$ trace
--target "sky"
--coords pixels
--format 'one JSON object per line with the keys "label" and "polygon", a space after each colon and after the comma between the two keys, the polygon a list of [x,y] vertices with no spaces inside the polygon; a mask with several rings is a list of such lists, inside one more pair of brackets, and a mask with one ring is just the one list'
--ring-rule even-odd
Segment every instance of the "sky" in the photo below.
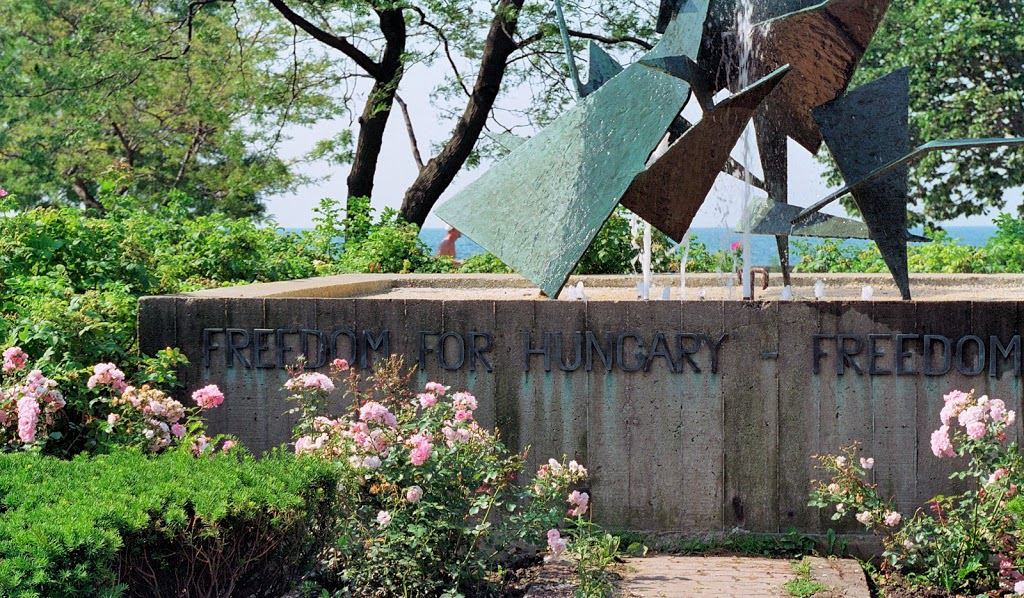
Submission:
{"label": "sky", "polygon": [[[402,115],[397,106],[389,119],[374,186],[372,205],[378,213],[384,207],[399,208],[405,191],[414,179],[417,171]],[[348,168],[319,162],[302,165],[301,171],[318,181],[295,192],[272,197],[267,201],[268,211],[283,228],[307,228],[312,226],[313,209],[323,197],[342,198],[345,193]],[[447,140],[451,124],[438,118],[436,111],[425,99],[435,84],[434,75],[425,66],[419,65],[409,71],[403,79],[400,94],[407,102],[424,162],[428,159],[431,144]],[[808,152],[790,139],[789,203],[806,207],[825,196],[832,190],[822,178],[823,166]],[[741,215],[740,203],[746,190],[741,182],[727,175],[720,175],[708,198],[693,222],[693,228],[726,226],[735,227]],[[285,157],[300,157],[320,139],[332,136],[348,126],[347,121],[320,123],[316,128],[292,128],[289,132],[291,139],[281,148]],[[485,171],[489,163],[485,162],[475,169],[464,169],[442,197],[440,204]],[[991,226],[993,214],[959,219],[944,223],[948,225]],[[1021,189],[1008,191],[1006,211],[1013,213],[1024,200]],[[699,109],[693,101],[683,112],[691,121],[700,117]],[[823,210],[827,213],[847,216],[838,201]],[[425,224],[425,228],[444,227],[444,223],[432,213]],[[755,153],[750,159],[755,174],[761,174]],[[734,157],[743,161],[740,147],[733,151]],[[352,106],[355,111],[361,110],[361,106]]]}

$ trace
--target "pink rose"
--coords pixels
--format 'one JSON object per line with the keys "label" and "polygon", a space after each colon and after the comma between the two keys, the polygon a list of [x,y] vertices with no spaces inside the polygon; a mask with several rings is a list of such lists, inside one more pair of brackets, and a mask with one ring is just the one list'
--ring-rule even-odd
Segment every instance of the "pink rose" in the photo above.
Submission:
{"label": "pink rose", "polygon": [[895,511],[890,511],[886,513],[884,518],[885,524],[891,527],[895,526],[899,524],[901,520],[901,514]]}
{"label": "pink rose", "polygon": [[547,534],[547,543],[552,552],[552,559],[558,559],[560,555],[567,547],[567,541],[561,538],[557,529],[550,529]]}
{"label": "pink rose", "polygon": [[184,437],[186,430],[185,426],[184,426],[179,423],[174,423],[170,428],[171,433],[179,440]]}
{"label": "pink rose", "polygon": [[15,346],[4,350],[3,355],[2,371],[6,372],[26,369],[26,364],[27,356],[20,347]]}
{"label": "pink rose", "polygon": [[860,458],[860,462],[862,469],[869,470],[873,468],[875,462],[873,458]]}
{"label": "pink rose", "polygon": [[125,375],[112,363],[101,363],[94,366],[94,375],[90,377],[87,383],[87,388],[94,388],[98,385],[108,385],[118,392],[124,392],[127,386],[124,380]]}
{"label": "pink rose", "polygon": [[866,526],[869,526],[871,522],[871,513],[867,511],[863,511],[858,513],[855,517],[857,521]]}
{"label": "pink rose", "polygon": [[985,424],[979,421],[974,421],[966,424],[966,431],[969,437],[975,440],[978,440],[985,436],[986,428]]}
{"label": "pink rose", "polygon": [[347,360],[339,358],[333,360],[332,364],[334,368],[340,371],[345,371],[349,369],[349,364]]}
{"label": "pink rose", "polygon": [[385,527],[391,522],[392,518],[391,514],[387,511],[383,510],[379,511],[376,519],[381,527]]}
{"label": "pink rose", "polygon": [[742,248],[742,243],[738,241],[734,242],[730,245],[730,250],[734,252]]}
{"label": "pink rose", "polygon": [[234,440],[228,439],[223,442],[222,447],[222,452],[229,452],[237,444]]}
{"label": "pink rose", "polygon": [[425,386],[425,390],[438,396],[443,396],[448,389],[448,388],[437,382],[428,382]]}
{"label": "pink rose", "polygon": [[198,404],[200,408],[207,409],[215,408],[222,404],[224,400],[224,395],[216,385],[209,385],[195,391],[192,395],[192,399]]}
{"label": "pink rose", "polygon": [[948,434],[949,426],[945,424],[931,434],[931,448],[934,455],[939,458],[946,457],[951,457],[957,455],[954,451]]}
{"label": "pink rose", "polygon": [[35,441],[36,426],[40,412],[39,404],[33,397],[24,397],[17,402],[18,418],[18,434],[23,443],[31,443]]}
{"label": "pink rose", "polygon": [[986,485],[992,484],[998,481],[1003,478],[1008,474],[1008,470],[1005,468],[999,468],[989,476],[988,480]]}
{"label": "pink rose", "polygon": [[458,411],[465,411],[472,412],[477,408],[478,404],[477,399],[472,394],[464,392],[454,393],[452,399],[454,408]]}
{"label": "pink rose", "polygon": [[416,485],[409,488],[406,493],[406,501],[411,504],[417,503],[421,499],[423,495],[423,491],[420,486]]}
{"label": "pink rose", "polygon": [[431,407],[436,404],[437,400],[437,396],[435,394],[427,392],[428,393],[422,393],[416,396],[422,408],[427,409]]}
{"label": "pink rose", "polygon": [[583,491],[583,493],[574,490],[569,496],[568,501],[570,504],[575,506],[575,508],[569,510],[568,514],[574,517],[583,515],[587,510],[589,502],[589,495]]}

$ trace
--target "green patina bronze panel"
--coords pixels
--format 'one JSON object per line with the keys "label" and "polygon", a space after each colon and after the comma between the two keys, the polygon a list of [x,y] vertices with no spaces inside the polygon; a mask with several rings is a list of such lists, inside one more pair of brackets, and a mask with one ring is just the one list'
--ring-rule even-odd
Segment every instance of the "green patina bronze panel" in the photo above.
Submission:
{"label": "green patina bronze panel", "polygon": [[[547,296],[556,296],[576,264],[637,174],[642,171],[650,154],[691,95],[686,81],[635,63],[580,102],[436,210],[438,216],[537,285]],[[679,55],[697,55],[709,0],[691,0],[692,10],[684,8],[670,24],[664,38],[643,58],[648,59]]]}

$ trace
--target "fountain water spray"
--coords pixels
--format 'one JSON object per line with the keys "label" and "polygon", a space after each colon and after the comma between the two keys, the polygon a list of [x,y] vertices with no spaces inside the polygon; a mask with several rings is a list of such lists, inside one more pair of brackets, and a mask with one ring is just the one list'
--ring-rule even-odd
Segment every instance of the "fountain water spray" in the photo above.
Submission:
{"label": "fountain water spray", "polygon": [[[750,167],[751,145],[751,127],[748,126],[742,136],[742,164],[744,168],[744,191],[741,204],[741,227],[743,231],[741,291],[744,299],[752,299],[751,288],[752,247],[750,228],[750,215],[753,192],[752,172]],[[738,5],[736,24],[736,38],[739,48],[739,85],[741,89],[750,85],[750,57],[753,50],[753,0],[741,0]]]}

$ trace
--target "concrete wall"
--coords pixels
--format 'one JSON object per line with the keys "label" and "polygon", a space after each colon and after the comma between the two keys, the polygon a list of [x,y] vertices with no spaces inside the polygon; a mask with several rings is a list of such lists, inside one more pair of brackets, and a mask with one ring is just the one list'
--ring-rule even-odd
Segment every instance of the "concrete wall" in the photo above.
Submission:
{"label": "concrete wall", "polygon": [[[949,490],[949,461],[932,457],[928,437],[937,426],[944,392],[973,389],[1001,399],[1021,411],[1020,343],[1024,302],[685,302],[590,302],[248,297],[236,290],[234,298],[210,295],[143,298],[139,317],[140,345],[144,353],[178,345],[193,362],[181,376],[189,389],[216,382],[228,398],[210,417],[211,430],[236,434],[255,452],[288,440],[291,425],[280,388],[288,376],[279,362],[291,363],[309,338],[308,352],[316,356],[318,332],[335,337],[342,357],[350,357],[350,330],[360,346],[355,360],[371,363],[387,349],[413,363],[424,359],[417,381],[437,380],[480,398],[479,420],[498,427],[512,449],[530,446],[531,465],[564,453],[589,466],[596,517],[609,525],[638,529],[704,533],[740,527],[764,532],[821,532],[835,524],[805,503],[815,475],[811,454],[835,451],[857,440],[876,461],[875,477],[884,495],[894,494],[904,515],[938,492]],[[615,351],[608,371],[597,348],[609,341],[623,348]],[[943,340],[949,339],[950,369],[944,373]],[[838,335],[844,335],[847,359],[838,354]],[[929,335],[931,357],[923,357],[924,335]],[[575,347],[576,332],[582,340],[578,368]],[[984,361],[978,362],[979,344],[984,346]]]}

